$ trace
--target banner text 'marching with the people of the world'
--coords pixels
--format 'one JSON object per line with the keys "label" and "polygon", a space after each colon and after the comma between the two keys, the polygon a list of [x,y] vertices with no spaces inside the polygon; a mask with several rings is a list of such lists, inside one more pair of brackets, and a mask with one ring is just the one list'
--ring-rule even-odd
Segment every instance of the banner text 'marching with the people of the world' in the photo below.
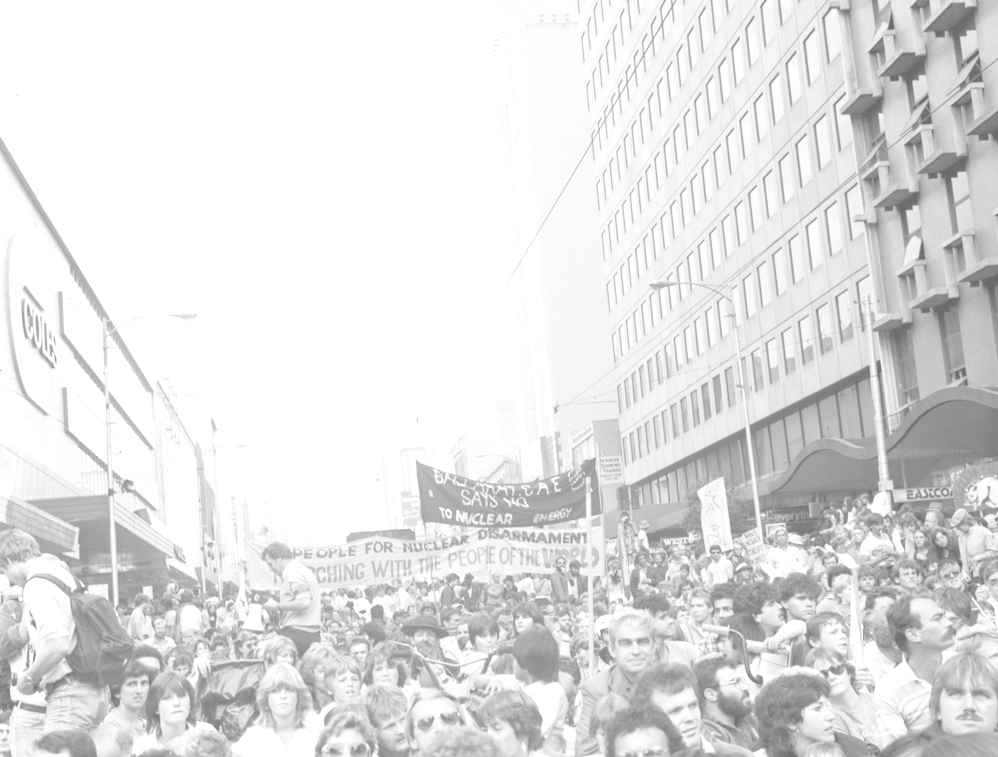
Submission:
{"label": "banner text 'marching with the people of the world'", "polygon": [[512,483],[506,484],[475,481],[416,462],[422,521],[474,527],[507,527],[516,528],[556,524],[584,518],[586,514],[586,478],[590,481],[592,515],[601,513],[595,460],[588,460],[569,471],[556,476],[527,483]]}
{"label": "banner text 'marching with the people of the world'", "polygon": [[[601,575],[604,570],[605,553],[601,538],[596,538],[591,545],[585,529],[523,529],[481,528],[450,537],[427,540],[401,540],[375,537],[340,545],[321,547],[290,547],[295,558],[312,570],[322,588],[348,588],[402,580],[442,578],[449,573],[472,574],[479,580],[488,580],[488,572],[554,574],[556,558],[565,557],[567,562],[578,559],[586,575]],[[267,545],[247,540],[250,561],[262,565],[261,551]]]}

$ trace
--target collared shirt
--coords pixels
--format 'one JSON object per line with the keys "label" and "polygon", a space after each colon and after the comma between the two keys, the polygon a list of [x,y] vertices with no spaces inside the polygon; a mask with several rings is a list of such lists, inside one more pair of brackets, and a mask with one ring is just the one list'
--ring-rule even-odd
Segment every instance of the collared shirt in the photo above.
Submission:
{"label": "collared shirt", "polygon": [[863,660],[869,669],[873,677],[874,681],[878,681],[897,666],[896,662],[885,655],[877,645],[875,641],[871,641],[864,645],[863,656]]}
{"label": "collared shirt", "polygon": [[758,734],[757,727],[754,722],[754,716],[750,715],[741,720],[739,724],[734,727],[703,717],[701,723],[701,735],[704,740],[715,743],[726,743],[735,745],[751,751],[758,747]]}
{"label": "collared shirt", "polygon": [[900,663],[881,678],[876,687],[874,696],[877,706],[878,724],[884,743],[888,743],[908,733],[920,732],[932,724],[929,702],[932,688],[931,683],[923,680],[916,675],[905,658]]}

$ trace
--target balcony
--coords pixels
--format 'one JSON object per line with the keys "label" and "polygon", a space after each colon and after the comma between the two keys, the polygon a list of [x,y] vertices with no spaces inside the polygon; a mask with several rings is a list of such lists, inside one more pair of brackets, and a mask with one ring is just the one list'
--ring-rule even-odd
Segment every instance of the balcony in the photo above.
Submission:
{"label": "balcony", "polygon": [[923,26],[923,31],[937,36],[942,36],[946,33],[951,33],[960,28],[968,18],[972,16],[977,6],[977,0],[931,0],[926,3],[930,7],[929,15]]}
{"label": "balcony", "polygon": [[882,91],[875,91],[869,88],[861,88],[849,96],[841,108],[841,113],[845,115],[856,115],[861,116],[880,106],[883,98]]}
{"label": "balcony", "polygon": [[927,262],[924,258],[924,249],[922,239],[914,235],[908,242],[902,267],[897,270],[897,276],[904,283],[908,293],[908,310],[918,310],[925,312],[951,304],[959,298],[959,291],[955,281],[950,278],[950,266],[946,265],[947,279],[946,287],[928,287]]}
{"label": "balcony", "polygon": [[888,5],[877,17],[878,27],[868,53],[876,56],[879,62],[878,75],[893,80],[916,76],[924,70],[925,52],[924,38],[920,35],[914,35],[910,44],[904,44],[898,39],[893,20],[892,6]]}
{"label": "balcony", "polygon": [[895,312],[891,313],[878,314],[873,322],[873,331],[880,333],[887,333],[911,325],[912,319],[910,311],[906,313]]}
{"label": "balcony", "polygon": [[[952,256],[961,253],[965,267],[956,274],[956,280],[961,283],[966,283],[973,287],[979,286],[983,283],[998,277],[998,256],[983,258],[978,257],[975,234],[972,230],[957,234],[943,244],[943,248]],[[993,213],[998,218],[998,208]]]}

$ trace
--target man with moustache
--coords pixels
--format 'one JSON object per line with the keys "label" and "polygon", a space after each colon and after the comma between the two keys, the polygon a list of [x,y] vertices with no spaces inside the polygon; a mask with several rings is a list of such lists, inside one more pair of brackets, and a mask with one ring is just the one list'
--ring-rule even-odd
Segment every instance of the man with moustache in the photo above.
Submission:
{"label": "man with moustache", "polygon": [[697,693],[702,716],[701,733],[711,744],[722,743],[732,744],[754,751],[758,746],[758,724],[752,712],[753,707],[744,673],[740,667],[725,657],[714,657],[699,661],[693,668],[697,683]]}
{"label": "man with moustache", "polygon": [[959,653],[948,659],[939,669],[934,679],[930,700],[930,709],[934,725],[930,732],[937,728],[946,734],[959,735],[978,732],[994,733],[998,727],[998,670],[987,658],[975,653]]}
{"label": "man with moustache", "polygon": [[590,729],[589,724],[596,704],[609,693],[616,693],[629,700],[638,677],[656,658],[651,616],[647,612],[636,610],[625,610],[612,617],[609,628],[610,640],[609,648],[614,661],[610,668],[586,680],[579,688],[582,701],[581,712],[576,730],[577,736],[575,753],[577,757],[599,753],[599,747],[595,737],[588,736]]}
{"label": "man with moustache", "polygon": [[908,733],[919,733],[933,723],[930,708],[931,682],[941,664],[943,652],[953,646],[955,639],[955,628],[943,609],[929,596],[902,596],[887,610],[886,617],[896,645],[903,655],[902,661],[878,681],[874,694],[880,727],[885,744]]}

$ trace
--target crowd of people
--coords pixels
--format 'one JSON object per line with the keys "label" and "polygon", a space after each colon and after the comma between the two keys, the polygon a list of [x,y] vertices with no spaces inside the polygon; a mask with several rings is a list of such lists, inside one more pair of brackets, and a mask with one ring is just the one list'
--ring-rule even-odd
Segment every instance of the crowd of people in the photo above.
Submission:
{"label": "crowd of people", "polygon": [[631,542],[629,576],[610,558],[606,575],[588,579],[577,564],[559,557],[551,574],[501,576],[480,583],[471,575],[325,591],[285,544],[269,544],[262,557],[280,579],[280,592],[217,601],[172,586],[156,600],[139,593],[119,617],[134,645],[119,681],[104,687],[82,681],[64,659],[73,645],[74,619],[67,597],[49,581],[29,580],[42,573],[75,580],[55,556],[43,555],[32,537],[16,529],[0,533],[0,564],[13,587],[0,609],[0,657],[10,666],[10,743],[13,756],[50,754],[165,757],[286,755],[299,757],[529,757],[533,754],[623,757],[725,755],[767,757],[929,757],[998,754],[998,551],[991,523],[960,509],[947,518],[935,507],[919,518],[908,509],[884,516],[859,501],[827,512],[822,528],[806,537],[778,530],[763,555],[716,544],[653,550],[646,537]]}

